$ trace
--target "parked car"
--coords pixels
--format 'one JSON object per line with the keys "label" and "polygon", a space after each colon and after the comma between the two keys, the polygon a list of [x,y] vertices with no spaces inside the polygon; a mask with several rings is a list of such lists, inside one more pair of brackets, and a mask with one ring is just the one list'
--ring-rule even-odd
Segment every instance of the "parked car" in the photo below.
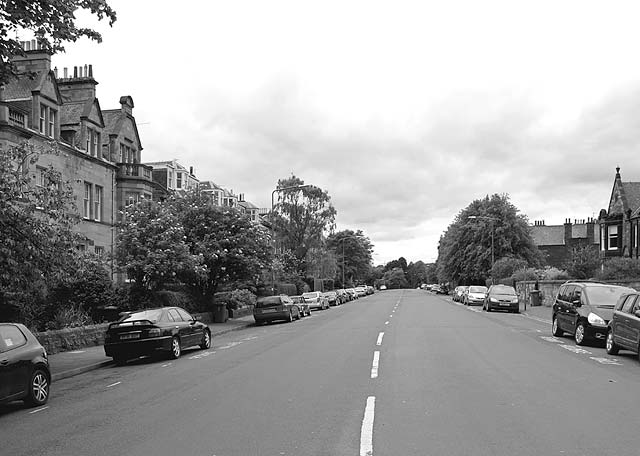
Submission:
{"label": "parked car", "polygon": [[359,296],[358,295],[354,288],[349,288],[345,290],[349,295],[351,300],[358,299]]}
{"label": "parked car", "polygon": [[557,337],[567,333],[573,336],[576,344],[583,345],[587,342],[595,339],[605,341],[608,331],[608,325],[613,315],[613,310],[620,297],[625,294],[636,293],[632,288],[593,282],[567,282],[561,286],[555,298],[552,310],[552,334]]}
{"label": "parked car", "polygon": [[495,309],[506,310],[509,312],[519,313],[519,299],[515,289],[511,286],[498,284],[490,286],[487,293],[484,301],[483,310],[490,312]]}
{"label": "parked car", "polygon": [[329,291],[322,293],[322,295],[328,302],[330,306],[335,306],[340,304],[338,301],[337,293],[334,291]]}
{"label": "parked car", "polygon": [[311,309],[318,309],[323,310],[329,308],[329,304],[326,298],[319,292],[316,291],[312,292],[307,292],[302,295],[305,300],[309,305]]}
{"label": "parked car", "polygon": [[640,357],[640,293],[635,292],[621,295],[614,309],[612,317],[608,325],[608,330],[606,340],[606,350],[609,355],[616,355],[622,349],[633,351]]}
{"label": "parked car", "polygon": [[436,284],[437,285],[432,285],[429,291],[431,291],[437,294],[442,294],[443,292],[441,286]]}
{"label": "parked car", "polygon": [[293,303],[298,305],[300,315],[303,317],[311,315],[311,310],[309,305],[303,297],[303,296],[299,295],[297,296],[291,296],[290,298],[292,299]]}
{"label": "parked car", "polygon": [[462,301],[465,305],[469,306],[478,304],[479,305],[484,305],[484,301],[486,297],[488,291],[487,287],[483,286],[472,285],[466,288],[463,294]]}
{"label": "parked car", "polygon": [[349,300],[349,296],[348,295],[344,289],[338,289],[337,291],[336,289],[337,298],[340,304],[343,304]]}
{"label": "parked car", "polygon": [[467,287],[465,286],[459,286],[454,289],[454,292],[452,298],[454,302],[462,302],[463,296],[464,296],[464,292]]}
{"label": "parked car", "polygon": [[386,290],[387,290],[387,286],[383,284],[384,285],[380,285],[379,290],[383,291]]}
{"label": "parked car", "polygon": [[[291,322],[294,320],[299,320],[301,317],[300,307],[287,295],[280,295],[278,296],[271,296],[258,298],[254,307],[253,314],[257,327],[264,323],[281,320]],[[310,301],[308,306],[312,307]],[[306,299],[304,293],[302,297]]]}
{"label": "parked car", "polygon": [[374,294],[375,292],[374,287],[372,286],[366,286],[366,294],[369,295]]}
{"label": "parked car", "polygon": [[355,291],[358,296],[358,297],[362,297],[366,296],[366,286],[357,286],[356,288],[355,286]]}
{"label": "parked car", "polygon": [[41,406],[48,401],[50,394],[51,374],[46,351],[36,338],[24,325],[15,323],[0,323],[0,404],[16,400],[24,400],[29,406]]}
{"label": "parked car", "polygon": [[105,335],[104,349],[106,356],[111,357],[119,365],[125,364],[127,360],[147,355],[154,355],[158,353],[165,353],[174,359],[179,358],[184,348],[200,345],[203,350],[211,347],[211,334],[207,325],[201,322],[180,307],[162,307],[131,312],[127,313],[116,322],[109,325]]}

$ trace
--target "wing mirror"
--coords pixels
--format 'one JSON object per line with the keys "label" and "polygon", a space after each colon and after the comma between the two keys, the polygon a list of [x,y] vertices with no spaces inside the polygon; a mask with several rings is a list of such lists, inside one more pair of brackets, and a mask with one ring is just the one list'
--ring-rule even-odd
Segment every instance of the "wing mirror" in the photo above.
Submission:
{"label": "wing mirror", "polygon": [[582,305],[580,300],[579,299],[577,300],[572,301],[572,304],[576,307],[581,307],[581,305]]}

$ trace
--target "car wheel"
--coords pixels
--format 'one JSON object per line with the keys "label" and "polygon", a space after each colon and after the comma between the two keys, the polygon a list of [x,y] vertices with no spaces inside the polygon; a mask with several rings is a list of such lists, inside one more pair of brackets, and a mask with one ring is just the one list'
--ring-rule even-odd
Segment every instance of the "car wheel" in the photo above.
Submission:
{"label": "car wheel", "polygon": [[293,317],[292,312],[293,311],[289,310],[288,318],[287,321],[289,322],[293,322]]}
{"label": "car wheel", "polygon": [[48,374],[42,369],[36,368],[32,374],[30,380],[28,394],[25,400],[27,404],[34,407],[44,405],[48,400],[50,389],[50,384]]}
{"label": "car wheel", "polygon": [[574,339],[577,345],[584,345],[585,341],[585,328],[583,323],[579,322],[576,327],[574,337]]}
{"label": "car wheel", "polygon": [[560,329],[558,325],[557,318],[555,317],[553,317],[552,324],[552,335],[556,337],[558,337],[562,336],[564,332]]}
{"label": "car wheel", "polygon": [[607,334],[606,343],[606,352],[611,355],[617,355],[619,351],[619,347],[615,344],[613,336],[613,331],[609,330]]}
{"label": "car wheel", "polygon": [[178,337],[174,336],[172,339],[171,343],[171,347],[170,356],[172,359],[176,359],[180,357],[181,353],[181,348],[180,341]]}
{"label": "car wheel", "polygon": [[202,344],[201,342],[200,346],[201,348],[205,350],[210,348],[211,346],[211,335],[209,330],[208,329],[204,331]]}
{"label": "car wheel", "polygon": [[299,309],[298,308],[297,314],[297,318],[295,319],[300,320],[301,318],[301,317]]}

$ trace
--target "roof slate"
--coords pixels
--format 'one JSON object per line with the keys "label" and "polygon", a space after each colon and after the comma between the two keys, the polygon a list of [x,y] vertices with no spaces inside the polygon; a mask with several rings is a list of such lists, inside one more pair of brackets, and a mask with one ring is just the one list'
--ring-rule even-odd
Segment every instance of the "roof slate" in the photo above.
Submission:
{"label": "roof slate", "polygon": [[640,182],[623,182],[622,187],[627,204],[628,209],[631,209],[631,211],[637,211],[640,207]]}
{"label": "roof slate", "polygon": [[543,225],[538,226],[530,226],[530,232],[536,246],[563,245],[565,244],[564,239],[564,226],[562,225],[549,226]]}

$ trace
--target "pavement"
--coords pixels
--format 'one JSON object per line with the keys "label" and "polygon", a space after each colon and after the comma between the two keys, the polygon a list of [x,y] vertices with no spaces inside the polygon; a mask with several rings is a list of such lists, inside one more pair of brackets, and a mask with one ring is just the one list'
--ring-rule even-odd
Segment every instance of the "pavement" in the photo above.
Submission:
{"label": "pavement", "polygon": [[[56,381],[114,364],[112,358],[105,356],[103,345],[83,348],[78,350],[56,353],[49,356],[50,367],[52,375],[52,381]],[[254,319],[252,315],[231,319],[224,323],[212,323],[208,324],[211,331],[213,343],[215,343],[215,337],[229,332],[239,330],[254,324]]]}

